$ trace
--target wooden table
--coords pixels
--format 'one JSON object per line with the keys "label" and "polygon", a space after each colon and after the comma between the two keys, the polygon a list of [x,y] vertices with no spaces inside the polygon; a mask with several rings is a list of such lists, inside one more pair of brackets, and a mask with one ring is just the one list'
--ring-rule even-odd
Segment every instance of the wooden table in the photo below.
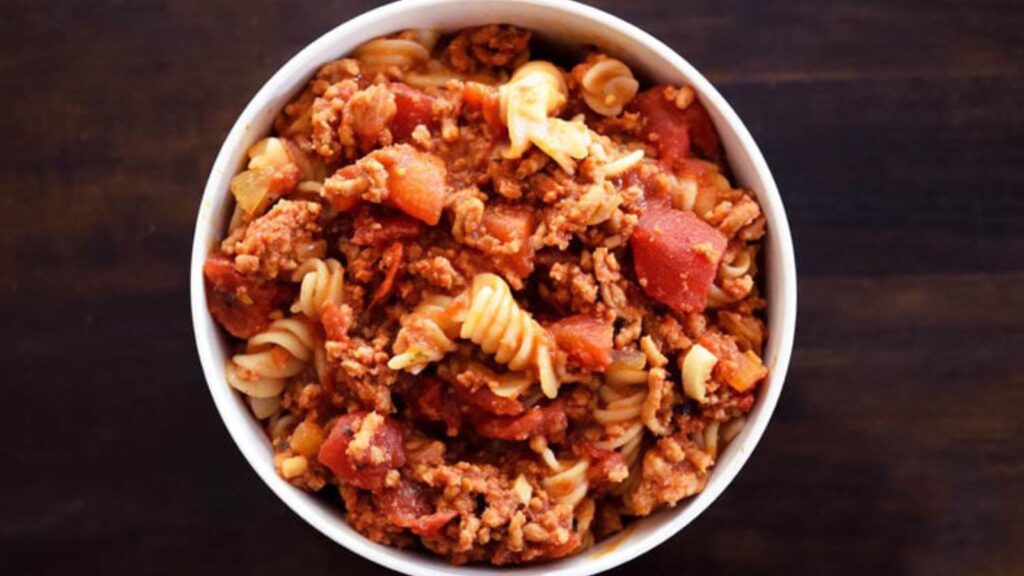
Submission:
{"label": "wooden table", "polygon": [[[654,33],[700,68],[733,104],[762,147],[782,190],[796,242],[801,298],[795,354],[779,409],[756,453],[728,491],[688,529],[617,574],[1024,574],[1024,226],[1024,4],[1006,1],[633,1],[596,4]],[[187,265],[196,209],[211,163],[226,132],[251,95],[286,59],[327,29],[371,7],[372,2],[155,0],[86,2],[6,1],[0,9],[0,72],[3,138],[0,142],[0,292],[4,330],[0,428],[0,572],[7,574],[385,574],[317,533],[278,501],[243,461],[214,410],[196,359],[188,308]]]}

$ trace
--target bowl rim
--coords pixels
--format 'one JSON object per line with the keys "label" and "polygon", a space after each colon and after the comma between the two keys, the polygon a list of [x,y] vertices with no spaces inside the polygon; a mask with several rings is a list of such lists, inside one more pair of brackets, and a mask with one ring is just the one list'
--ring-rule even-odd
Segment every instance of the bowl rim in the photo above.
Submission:
{"label": "bowl rim", "polygon": [[[559,574],[585,576],[613,568],[640,556],[682,530],[713,503],[738,474],[760,440],[774,412],[785,381],[794,343],[797,305],[796,263],[788,220],[775,181],[757,144],[732,107],[700,72],[674,50],[637,26],[599,9],[569,0],[503,0],[507,3],[558,11],[567,17],[586,19],[605,31],[623,35],[650,49],[690,81],[703,102],[716,110],[738,141],[762,184],[757,196],[769,224],[769,234],[775,236],[779,247],[776,256],[781,290],[771,296],[770,307],[781,306],[780,320],[769,326],[772,338],[780,341],[776,355],[771,360],[770,386],[765,386],[758,401],[763,404],[757,418],[750,418],[743,432],[745,438],[735,457],[724,466],[716,466],[703,492],[691,498],[692,503],[664,512],[676,516],[628,547],[617,547],[586,562],[538,564],[498,568],[487,566],[458,567],[437,564],[409,551],[376,545],[360,534],[355,537],[332,528],[335,520],[322,519],[312,504],[313,494],[298,493],[264,465],[265,451],[244,436],[251,416],[223,380],[223,358],[216,357],[208,333],[214,322],[208,311],[202,269],[210,247],[210,237],[220,237],[222,224],[209,216],[214,197],[230,194],[223,182],[234,162],[251,123],[265,111],[266,104],[276,93],[294,91],[297,85],[286,85],[286,80],[311,64],[316,66],[324,62],[316,55],[337,37],[407,10],[442,5],[474,4],[475,0],[401,0],[366,11],[334,27],[307,45],[280,67],[258,90],[235,121],[218,152],[200,201],[190,260],[191,310],[195,340],[205,379],[218,412],[236,446],[263,482],[293,511],[328,538],[372,562],[406,574],[490,574],[503,572]],[[479,23],[487,23],[485,14]]]}

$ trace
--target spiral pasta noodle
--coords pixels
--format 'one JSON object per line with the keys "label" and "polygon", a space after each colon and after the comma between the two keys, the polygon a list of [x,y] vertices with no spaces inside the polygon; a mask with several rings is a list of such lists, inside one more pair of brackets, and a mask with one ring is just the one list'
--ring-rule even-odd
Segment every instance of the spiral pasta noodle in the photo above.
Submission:
{"label": "spiral pasta noodle", "polygon": [[734,259],[728,263],[722,262],[720,269],[720,276],[727,278],[739,278],[746,275],[751,272],[753,259],[750,249],[745,248],[738,251]]}
{"label": "spiral pasta noodle", "polygon": [[453,298],[435,294],[426,296],[422,302],[409,314],[404,318],[394,345],[394,354],[388,363],[388,367],[394,370],[404,370],[413,374],[418,374],[431,363],[439,361],[448,353],[456,349],[452,339],[458,335],[459,321],[452,313]]}
{"label": "spiral pasta noodle", "polygon": [[553,473],[542,480],[543,487],[556,502],[575,508],[585,497],[589,486],[589,482],[586,475],[590,462],[588,457],[582,457],[574,462],[564,463],[558,460],[543,437],[539,436],[532,439],[530,443],[531,448],[540,455],[542,460]]}
{"label": "spiral pasta noodle", "polygon": [[249,397],[255,414],[261,419],[269,417],[277,411],[278,399],[286,384],[288,379],[301,373],[313,358],[313,350],[317,345],[316,337],[311,326],[304,321],[294,318],[276,320],[264,331],[250,338],[247,343],[245,352],[233,356],[228,362],[226,368],[226,379],[231,386]]}
{"label": "spiral pasta noodle", "polygon": [[581,119],[567,121],[554,117],[567,101],[567,87],[560,71],[553,64],[543,61],[531,61],[518,67],[510,81],[499,88],[500,117],[508,128],[510,145],[503,153],[505,158],[520,158],[529,148],[531,144],[541,149],[570,174],[574,171],[573,161],[587,157],[591,137],[588,129]]}
{"label": "spiral pasta noodle", "polygon": [[319,319],[325,306],[329,303],[340,304],[344,285],[344,269],[338,260],[331,258],[324,260],[317,258],[311,258],[304,261],[293,273],[292,281],[301,282],[299,296],[291,307],[291,312],[304,314],[308,319]]}
{"label": "spiral pasta noodle", "polygon": [[587,473],[590,463],[589,459],[585,457],[567,465],[562,465],[561,469],[543,480],[544,488],[554,499],[558,503],[574,508],[585,498],[589,487],[589,482],[587,478]]}
{"label": "spiral pasta noodle", "polygon": [[740,301],[751,293],[753,287],[752,274],[756,271],[753,252],[755,248],[744,246],[737,250],[734,258],[729,262],[723,261],[720,265],[716,281],[708,289],[707,306],[714,309],[722,308]]}
{"label": "spiral pasta noodle", "polygon": [[613,492],[624,492],[639,473],[639,462],[645,427],[642,417],[642,409],[648,393],[648,371],[646,367],[646,357],[641,353],[634,351],[615,358],[605,371],[604,384],[597,390],[601,407],[594,411],[594,420],[606,427],[606,437],[594,445],[599,448],[618,451],[623,457],[630,471],[626,481],[616,487]]}
{"label": "spiral pasta noodle", "polygon": [[521,308],[515,300],[507,283],[495,274],[485,273],[474,276],[470,294],[469,307],[460,331],[460,336],[477,344],[486,354],[494,354],[496,361],[506,365],[512,370],[536,369],[543,393],[553,399],[558,393],[558,383],[553,370],[547,332],[530,314]]}
{"label": "spiral pasta noodle", "polygon": [[423,44],[415,40],[400,38],[378,38],[362,44],[355,52],[354,57],[367,69],[373,71],[394,67],[407,70],[426,62],[430,57],[430,52]]}
{"label": "spiral pasta noodle", "polygon": [[582,77],[580,83],[584,100],[589,108],[600,115],[612,117],[619,115],[623,109],[637,94],[639,87],[639,83],[634,77],[629,67],[619,60],[612,58],[602,58],[589,67]]}

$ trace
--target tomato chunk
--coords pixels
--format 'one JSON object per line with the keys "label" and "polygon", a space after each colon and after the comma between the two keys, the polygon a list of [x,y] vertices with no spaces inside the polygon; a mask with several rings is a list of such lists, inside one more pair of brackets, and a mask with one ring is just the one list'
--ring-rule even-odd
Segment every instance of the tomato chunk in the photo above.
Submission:
{"label": "tomato chunk", "polygon": [[[333,472],[341,481],[360,488],[377,491],[383,488],[387,473],[404,465],[406,459],[402,442],[401,428],[393,419],[370,412],[354,412],[339,418],[321,447],[318,456],[319,461]],[[367,431],[362,429],[368,426],[373,427]]]}
{"label": "tomato chunk", "polygon": [[437,128],[438,122],[433,112],[434,98],[405,84],[393,83],[388,85],[395,99],[396,111],[389,127],[395,142],[407,142],[417,125],[423,125],[430,129]]}
{"label": "tomato chunk", "polygon": [[632,101],[631,108],[641,114],[645,123],[645,137],[649,139],[654,135],[654,141],[659,153],[660,160],[670,166],[674,165],[676,161],[697,155],[705,159],[718,162],[722,157],[721,144],[707,111],[696,98],[689,106],[682,110],[677,107],[673,99],[667,99],[665,95],[668,86],[656,86],[641,93]]}
{"label": "tomato chunk", "polygon": [[580,314],[561,319],[548,327],[555,339],[558,346],[567,353],[569,359],[580,366],[599,370],[608,366],[611,362],[611,353],[613,342],[613,326],[610,320],[603,320],[584,314]]}
{"label": "tomato chunk", "polygon": [[422,377],[412,385],[409,391],[409,404],[414,417],[420,420],[430,422],[443,422],[446,426],[448,436],[456,436],[461,428],[463,417],[454,394],[449,393],[449,389],[443,381],[432,377]]}
{"label": "tomato chunk", "polygon": [[403,479],[397,487],[384,489],[374,497],[380,510],[395,524],[409,529],[416,534],[426,538],[437,537],[441,531],[458,513],[452,510],[435,512],[429,496],[429,489],[424,485]]}
{"label": "tomato chunk", "polygon": [[727,241],[721,233],[691,213],[672,209],[657,203],[650,203],[637,225],[631,239],[634,258],[634,266],[639,282],[649,296],[680,313],[702,311],[706,305],[707,294],[726,246]]}
{"label": "tomato chunk", "polygon": [[438,223],[450,187],[447,178],[447,167],[441,158],[431,153],[421,152],[406,144],[398,144],[375,150],[353,164],[342,168],[324,182],[321,195],[329,200],[333,208],[342,212],[351,210],[364,200],[376,203],[384,203],[432,226]]}
{"label": "tomato chunk", "polygon": [[358,213],[354,221],[355,229],[351,240],[353,244],[360,246],[366,246],[391,243],[400,240],[415,238],[423,232],[423,223],[401,214],[374,214],[369,210],[363,210]]}
{"label": "tomato chunk", "polygon": [[406,145],[401,145],[378,151],[383,152],[390,150],[392,154],[383,154],[380,159],[387,168],[389,176],[387,203],[407,214],[432,226],[438,224],[448,191],[447,169],[443,160],[433,154],[420,152]]}
{"label": "tomato chunk", "polygon": [[352,326],[352,309],[346,306],[339,306],[332,302],[327,302],[324,307],[321,318],[321,322],[328,340],[333,341],[345,341]]}
{"label": "tomato chunk", "polygon": [[239,338],[248,338],[265,329],[269,324],[268,314],[277,307],[285,304],[290,298],[290,291],[286,286],[271,282],[262,282],[238,272],[229,258],[225,254],[216,253],[209,256],[203,266],[209,310],[216,320],[232,335]]}
{"label": "tomato chunk", "polygon": [[528,276],[533,270],[533,250],[530,244],[529,239],[534,230],[534,222],[530,211],[524,208],[504,205],[499,205],[485,211],[482,222],[484,227],[490,235],[505,243],[518,242],[521,248],[514,254],[499,256],[499,263],[508,266],[512,271],[521,276]]}
{"label": "tomato chunk", "polygon": [[494,88],[485,84],[469,81],[464,84],[463,93],[463,101],[466,108],[481,115],[493,135],[501,134],[505,128],[500,118],[500,105],[498,91]]}
{"label": "tomato chunk", "polygon": [[725,336],[714,332],[710,332],[701,337],[699,343],[713,353],[719,360],[714,369],[714,374],[738,392],[746,392],[752,389],[756,384],[767,376],[769,370],[764,366],[760,357],[752,351],[741,352],[738,347],[733,337]]}
{"label": "tomato chunk", "polygon": [[560,404],[555,403],[544,407],[535,406],[520,416],[501,416],[485,414],[477,414],[473,421],[475,429],[480,436],[509,441],[521,441],[538,434],[547,436],[549,440],[558,440],[563,435],[568,423],[567,416]]}

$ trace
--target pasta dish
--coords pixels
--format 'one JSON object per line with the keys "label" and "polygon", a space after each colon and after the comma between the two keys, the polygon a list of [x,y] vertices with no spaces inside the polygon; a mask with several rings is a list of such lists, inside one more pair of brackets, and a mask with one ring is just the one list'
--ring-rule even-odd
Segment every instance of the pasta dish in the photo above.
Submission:
{"label": "pasta dish", "polygon": [[577,553],[642,517],[702,491],[724,446],[740,431],[768,371],[761,357],[767,333],[758,262],[766,223],[753,192],[734,186],[715,127],[691,86],[644,85],[626,62],[596,51],[568,63],[536,52],[530,31],[506,25],[487,25],[447,34],[415,29],[370,41],[345,58],[326,63],[278,115],[271,134],[256,143],[229,187],[236,203],[222,241],[203,266],[209,310],[236,346],[225,367],[226,381],[245,398],[269,435],[276,471],[291,484],[337,502],[354,528],[377,543],[428,550],[455,563],[534,563]]}

